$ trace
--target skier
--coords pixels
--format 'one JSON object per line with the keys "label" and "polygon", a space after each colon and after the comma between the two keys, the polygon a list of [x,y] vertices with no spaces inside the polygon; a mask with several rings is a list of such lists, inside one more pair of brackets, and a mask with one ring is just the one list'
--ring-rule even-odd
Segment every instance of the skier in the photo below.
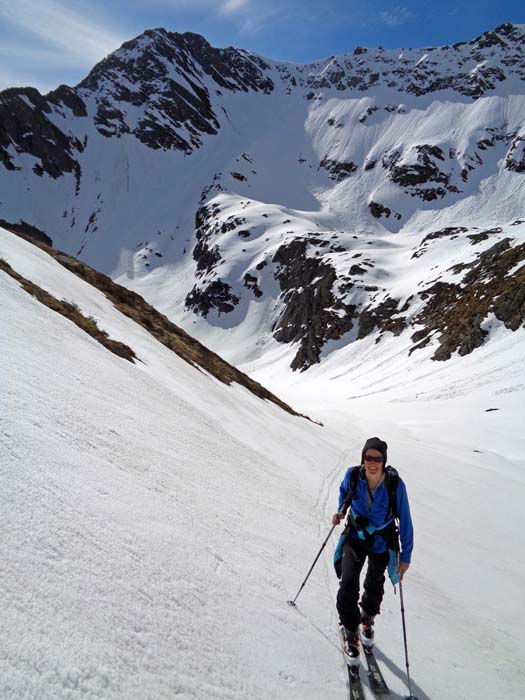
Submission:
{"label": "skier", "polygon": [[[336,562],[336,570],[340,576],[340,585],[337,597],[337,606],[343,638],[347,640],[346,651],[349,663],[358,663],[359,651],[359,625],[361,625],[361,641],[364,646],[372,647],[374,640],[374,618],[379,612],[384,592],[385,572],[388,566],[389,574],[394,582],[402,578],[409,567],[413,545],[413,530],[406,488],[395,469],[387,466],[387,443],[376,437],[367,440],[362,451],[361,466],[349,468],[341,484],[338,511],[332,517],[332,525],[338,525],[344,517],[343,511],[348,507],[348,519],[338,547],[342,554],[340,561]],[[362,597],[359,603],[360,573],[368,556],[368,564]],[[397,558],[397,535],[395,523],[396,516],[399,520],[399,531],[401,542],[401,552]]]}

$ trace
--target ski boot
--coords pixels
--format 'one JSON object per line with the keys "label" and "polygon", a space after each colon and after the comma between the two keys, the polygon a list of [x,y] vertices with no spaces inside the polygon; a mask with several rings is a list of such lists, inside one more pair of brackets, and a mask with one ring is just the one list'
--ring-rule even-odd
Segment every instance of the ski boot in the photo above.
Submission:
{"label": "ski boot", "polygon": [[359,633],[357,628],[353,633],[342,625],[340,625],[340,632],[342,641],[345,660],[347,664],[351,667],[359,666]]}
{"label": "ski boot", "polygon": [[361,616],[361,641],[363,646],[367,647],[371,649],[374,645],[374,617],[370,616],[363,612]]}

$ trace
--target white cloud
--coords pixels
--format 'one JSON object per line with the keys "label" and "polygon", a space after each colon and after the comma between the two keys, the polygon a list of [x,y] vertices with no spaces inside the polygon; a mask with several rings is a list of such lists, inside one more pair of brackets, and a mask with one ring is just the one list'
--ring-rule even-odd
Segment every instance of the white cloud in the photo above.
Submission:
{"label": "white cloud", "polygon": [[4,74],[6,70],[6,64],[10,61],[15,61],[18,66],[22,64],[40,66],[59,67],[64,65],[64,57],[63,53],[55,48],[51,47],[34,46],[17,42],[0,42],[0,59],[2,59],[2,66]]}
{"label": "white cloud", "polygon": [[265,3],[261,0],[255,3],[251,0],[148,0],[148,3],[143,0],[130,0],[131,4],[136,8],[147,9],[153,7],[159,7],[168,10],[174,10],[178,9],[188,11],[202,12],[204,10],[208,12],[214,11],[218,14],[231,14],[245,9],[250,6],[253,10]]}
{"label": "white cloud", "polygon": [[388,10],[380,12],[379,15],[384,24],[394,27],[402,24],[413,17],[413,13],[407,8],[403,6],[397,5]]}
{"label": "white cloud", "polygon": [[226,2],[222,3],[221,10],[224,14],[229,14],[234,13],[240,10],[245,10],[250,4],[250,0],[227,0]]}
{"label": "white cloud", "polygon": [[136,9],[154,6],[172,10],[178,9],[201,14],[205,12],[209,15],[215,16],[230,20],[240,33],[253,33],[263,28],[272,19],[286,12],[289,5],[289,0],[149,0],[146,6],[143,0],[130,0]]}
{"label": "white cloud", "polygon": [[[83,63],[97,61],[119,46],[127,38],[107,29],[102,22],[93,17],[93,12],[77,4],[75,9],[71,2],[68,6],[54,0],[0,0],[0,19],[11,26],[11,28],[32,36],[47,48],[54,48],[60,52],[63,60],[70,60]],[[28,40],[27,36],[21,41],[22,47]],[[35,46],[28,46],[29,53]]]}

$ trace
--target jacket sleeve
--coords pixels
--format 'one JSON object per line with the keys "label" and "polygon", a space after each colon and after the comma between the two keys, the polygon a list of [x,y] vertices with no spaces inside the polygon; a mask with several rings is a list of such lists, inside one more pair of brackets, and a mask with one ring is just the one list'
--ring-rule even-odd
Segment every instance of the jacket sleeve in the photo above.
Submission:
{"label": "jacket sleeve", "polygon": [[344,502],[350,488],[350,483],[352,468],[348,468],[346,472],[342,482],[341,482],[339,491],[339,495],[338,512],[341,512]]}
{"label": "jacket sleeve", "polygon": [[399,518],[399,523],[401,546],[400,561],[406,563],[410,563],[413,546],[413,528],[408,498],[405,485],[400,478],[397,490],[397,506]]}

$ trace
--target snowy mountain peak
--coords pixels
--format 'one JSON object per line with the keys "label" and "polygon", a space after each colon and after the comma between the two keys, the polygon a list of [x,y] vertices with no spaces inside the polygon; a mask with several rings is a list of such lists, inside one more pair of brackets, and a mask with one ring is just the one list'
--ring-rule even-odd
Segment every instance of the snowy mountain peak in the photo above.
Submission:
{"label": "snowy mountain peak", "polygon": [[221,126],[212,105],[213,95],[221,90],[238,91],[271,91],[274,85],[262,72],[267,66],[259,59],[248,58],[244,53],[235,49],[215,49],[202,36],[192,33],[177,34],[162,29],[148,30],[101,61],[77,87],[79,93],[86,101],[94,97],[96,104],[95,123],[100,133],[107,136],[131,133],[149,147],[178,149],[188,153],[201,146],[203,134],[216,135]]}
{"label": "snowy mountain peak", "polygon": [[266,64],[259,59],[248,59],[246,52],[232,48],[218,49],[211,46],[203,36],[189,32],[179,34],[161,28],[146,31],[141,35],[125,44],[119,49],[95,66],[88,76],[76,87],[99,91],[104,79],[114,83],[130,81],[137,87],[159,87],[162,81],[172,85],[173,80],[180,78],[201,83],[207,76],[217,84],[225,89],[234,90],[260,89],[261,71],[256,67],[259,63],[261,69],[267,68]]}
{"label": "snowy mountain peak", "polygon": [[353,52],[305,65],[272,61],[243,50],[214,48],[200,35],[149,29],[100,62],[75,89],[63,86],[43,97],[35,89],[7,90],[0,95],[0,174],[3,192],[0,221],[40,236],[138,291],[162,311],[236,362],[258,362],[273,351],[296,369],[307,369],[349,344],[388,334],[411,338],[404,351],[419,351],[441,360],[477,349],[491,337],[486,325],[493,314],[509,331],[520,329],[525,159],[525,60],[523,27],[505,24],[470,41],[434,48],[388,50],[357,47]]}

